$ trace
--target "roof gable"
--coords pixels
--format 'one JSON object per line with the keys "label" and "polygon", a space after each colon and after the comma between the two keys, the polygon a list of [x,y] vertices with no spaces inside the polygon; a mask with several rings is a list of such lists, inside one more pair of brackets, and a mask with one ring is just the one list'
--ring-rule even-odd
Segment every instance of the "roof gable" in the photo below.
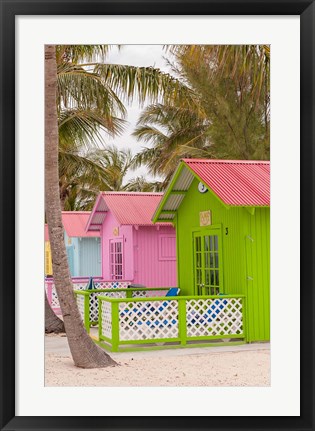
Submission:
{"label": "roof gable", "polygon": [[95,230],[100,230],[103,223],[106,217],[106,213],[110,211],[120,225],[153,226],[152,217],[163,195],[162,193],[126,192],[101,192],[95,204],[87,225],[86,229],[90,231]]}
{"label": "roof gable", "polygon": [[[86,232],[86,225],[91,213],[88,211],[62,211],[62,221],[64,229],[68,237],[98,237],[100,232]],[[48,226],[45,223],[45,241],[49,240]]]}
{"label": "roof gable", "polygon": [[207,159],[183,159],[176,171],[154,215],[153,220],[172,220],[175,216],[175,212],[181,203],[194,178],[198,179],[226,206],[257,207],[266,207],[270,206],[270,161],[215,160]]}

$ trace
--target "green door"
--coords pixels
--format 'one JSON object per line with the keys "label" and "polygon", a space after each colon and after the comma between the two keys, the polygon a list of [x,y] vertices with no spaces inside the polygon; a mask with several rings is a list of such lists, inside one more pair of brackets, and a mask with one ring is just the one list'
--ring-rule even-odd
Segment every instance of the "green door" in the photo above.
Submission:
{"label": "green door", "polygon": [[223,292],[223,281],[222,258],[222,246],[221,229],[207,229],[193,233],[194,261],[194,295],[216,295]]}

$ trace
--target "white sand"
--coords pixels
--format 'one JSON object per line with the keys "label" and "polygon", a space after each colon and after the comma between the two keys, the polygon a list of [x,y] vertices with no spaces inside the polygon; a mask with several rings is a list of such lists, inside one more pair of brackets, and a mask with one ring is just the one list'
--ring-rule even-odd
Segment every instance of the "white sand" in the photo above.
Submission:
{"label": "white sand", "polygon": [[128,352],[110,354],[119,366],[100,369],[82,369],[74,366],[67,345],[66,339],[59,336],[46,336],[45,367],[45,386],[107,386],[111,387],[120,386],[270,386],[270,356],[269,345],[248,345],[228,347],[193,348],[127,353]]}

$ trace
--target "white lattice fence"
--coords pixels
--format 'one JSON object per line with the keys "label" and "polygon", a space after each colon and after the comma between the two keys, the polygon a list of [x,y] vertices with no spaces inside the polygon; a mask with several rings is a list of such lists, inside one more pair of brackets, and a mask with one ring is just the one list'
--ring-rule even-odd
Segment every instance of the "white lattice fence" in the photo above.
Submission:
{"label": "white lattice fence", "polygon": [[132,297],[161,297],[165,296],[165,293],[170,289],[168,288],[164,289],[158,290],[151,290],[145,291],[147,290],[141,290],[133,291],[132,293]]}
{"label": "white lattice fence", "polygon": [[[98,296],[104,296],[114,298],[125,298],[126,296],[126,292],[122,291],[112,292],[101,291],[103,292],[91,292],[89,295],[89,316],[90,322],[98,322],[99,312],[98,300]],[[84,296],[79,294],[78,296]]]}
{"label": "white lattice fence", "polygon": [[105,337],[112,339],[112,327],[111,308],[111,304],[110,302],[102,301],[101,304],[101,313],[102,323],[101,334]]}
{"label": "white lattice fence", "polygon": [[127,288],[128,286],[131,282],[129,281],[95,281],[94,283],[95,289],[104,289],[111,288],[109,289],[122,288]]}
{"label": "white lattice fence", "polygon": [[178,302],[174,300],[167,300],[169,301],[128,302],[119,304],[119,337],[121,341],[132,340],[145,340],[171,338],[177,338],[179,333],[178,322]]}
{"label": "white lattice fence", "polygon": [[54,308],[59,309],[60,307],[60,305],[56,290],[55,285],[52,285],[51,296],[51,306],[54,310]]}
{"label": "white lattice fence", "polygon": [[[51,280],[45,282],[45,287],[47,295],[48,300],[52,308],[55,312],[60,310],[60,306],[54,282]],[[130,283],[129,281],[94,281],[95,289],[120,288],[127,288]],[[88,283],[88,281],[80,281],[72,280],[74,290],[85,290]],[[124,296],[120,296],[116,295],[115,297],[126,297]]]}
{"label": "white lattice fence", "polygon": [[187,335],[189,337],[208,336],[241,335],[243,332],[243,303],[242,298],[221,298],[219,299],[197,299],[187,300],[186,305]]}
{"label": "white lattice fence", "polygon": [[84,319],[84,297],[85,299],[84,295],[76,295],[76,299],[77,303],[82,319],[83,321]]}
{"label": "white lattice fence", "polygon": [[87,283],[81,282],[77,282],[79,283],[73,283],[73,289],[76,290],[84,290],[86,287]]}

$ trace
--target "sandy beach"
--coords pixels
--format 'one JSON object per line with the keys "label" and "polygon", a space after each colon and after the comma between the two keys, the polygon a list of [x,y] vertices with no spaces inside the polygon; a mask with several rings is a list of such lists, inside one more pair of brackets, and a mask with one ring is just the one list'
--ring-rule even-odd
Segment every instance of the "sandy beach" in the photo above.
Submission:
{"label": "sandy beach", "polygon": [[163,387],[168,386],[173,387],[194,386],[198,387],[205,386],[270,386],[270,344],[249,344],[238,346],[231,346],[194,348],[147,351],[111,353],[111,357],[120,365],[101,369],[83,369],[75,367],[71,358],[66,338],[59,335],[47,335],[45,339],[45,386],[79,386],[90,387],[97,386],[108,387],[131,386],[139,387],[158,386]]}

